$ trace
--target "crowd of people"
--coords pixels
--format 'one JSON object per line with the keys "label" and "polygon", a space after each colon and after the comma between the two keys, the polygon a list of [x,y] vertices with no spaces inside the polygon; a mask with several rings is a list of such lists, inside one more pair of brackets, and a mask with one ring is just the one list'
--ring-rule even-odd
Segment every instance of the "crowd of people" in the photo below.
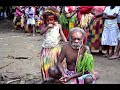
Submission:
{"label": "crowd of people", "polygon": [[[65,84],[94,84],[97,79],[99,75],[94,69],[94,59],[92,53],[94,50],[98,50],[98,53],[105,57],[109,60],[114,60],[120,57],[119,53],[120,49],[120,35],[119,31],[120,27],[120,7],[118,6],[16,6],[15,11],[13,22],[15,26],[15,30],[18,29],[22,30],[23,32],[27,32],[34,37],[36,33],[41,33],[39,34],[44,35],[42,46],[42,48],[40,52],[40,62],[41,70],[43,81],[48,81],[52,79],[53,79],[57,82]],[[65,42],[63,46],[59,45],[60,40],[64,41]],[[106,53],[103,53],[103,50],[106,50]],[[62,62],[65,61],[64,63]]]}

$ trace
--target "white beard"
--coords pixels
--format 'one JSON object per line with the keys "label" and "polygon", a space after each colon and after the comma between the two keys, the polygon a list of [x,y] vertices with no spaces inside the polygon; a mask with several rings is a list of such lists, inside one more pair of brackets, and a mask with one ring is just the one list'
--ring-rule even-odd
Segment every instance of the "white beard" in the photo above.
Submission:
{"label": "white beard", "polygon": [[82,41],[82,44],[79,44],[71,43],[71,47],[74,49],[78,49],[82,47],[83,43]]}

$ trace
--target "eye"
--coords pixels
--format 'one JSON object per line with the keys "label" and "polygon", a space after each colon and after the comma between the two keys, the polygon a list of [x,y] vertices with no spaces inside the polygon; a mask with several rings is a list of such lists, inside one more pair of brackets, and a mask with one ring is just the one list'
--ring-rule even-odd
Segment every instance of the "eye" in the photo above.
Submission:
{"label": "eye", "polygon": [[83,39],[79,38],[71,38],[74,40],[79,40],[79,41]]}

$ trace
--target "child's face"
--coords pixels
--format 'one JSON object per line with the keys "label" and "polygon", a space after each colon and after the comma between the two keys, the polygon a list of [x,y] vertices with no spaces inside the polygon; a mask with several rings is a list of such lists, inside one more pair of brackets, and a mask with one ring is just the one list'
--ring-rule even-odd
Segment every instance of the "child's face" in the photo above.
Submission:
{"label": "child's face", "polygon": [[46,23],[49,24],[54,24],[55,23],[55,19],[54,15],[50,15],[46,17]]}

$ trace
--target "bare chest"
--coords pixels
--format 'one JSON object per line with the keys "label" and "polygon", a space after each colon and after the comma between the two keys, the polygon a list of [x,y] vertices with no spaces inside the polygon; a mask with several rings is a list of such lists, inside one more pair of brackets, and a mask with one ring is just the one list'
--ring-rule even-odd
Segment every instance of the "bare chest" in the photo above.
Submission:
{"label": "bare chest", "polygon": [[66,54],[66,63],[70,65],[75,65],[76,64],[78,52],[76,50],[76,52],[72,50],[68,50],[68,52]]}

